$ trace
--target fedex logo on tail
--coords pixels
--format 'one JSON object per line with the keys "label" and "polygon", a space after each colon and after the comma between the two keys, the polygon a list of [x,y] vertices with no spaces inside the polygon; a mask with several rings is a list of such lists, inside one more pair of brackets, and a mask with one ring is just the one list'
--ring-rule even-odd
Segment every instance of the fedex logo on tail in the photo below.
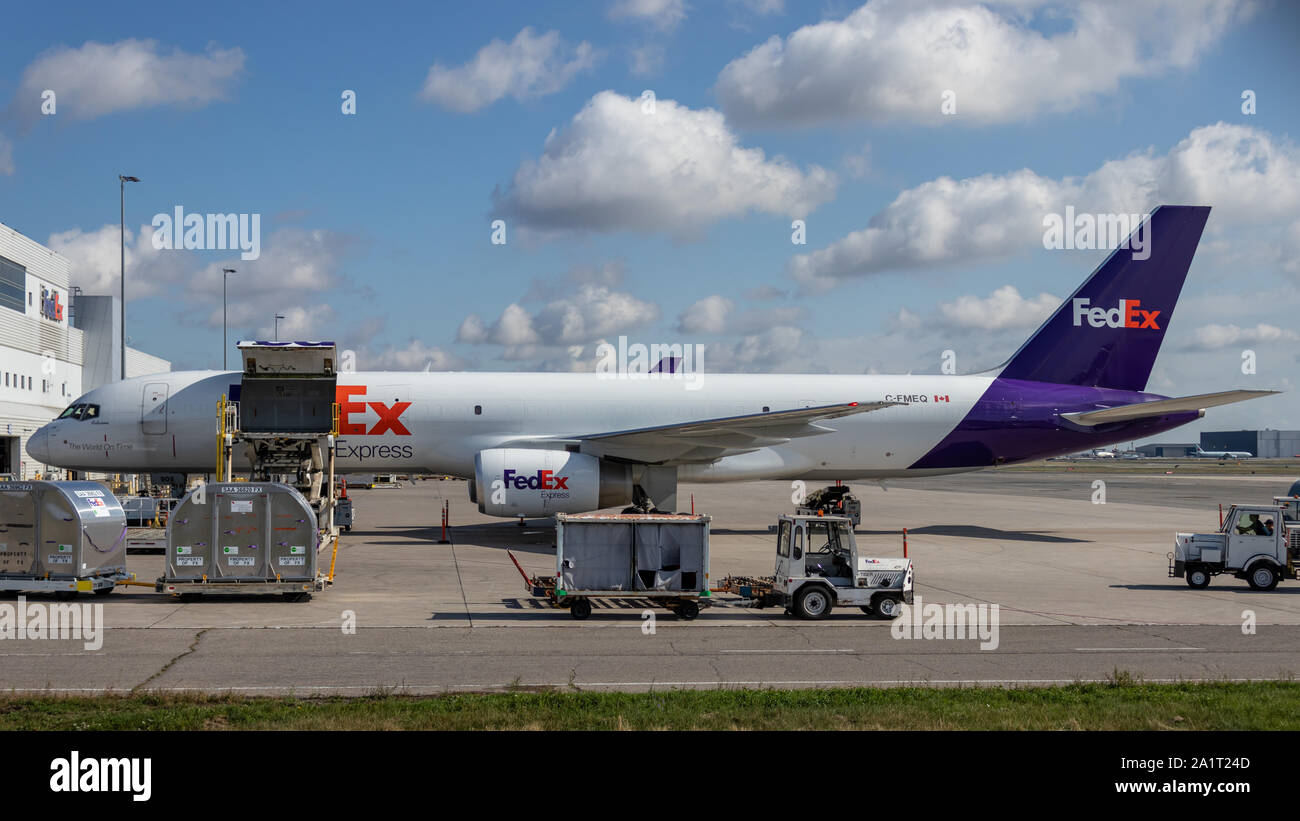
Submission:
{"label": "fedex logo on tail", "polygon": [[1106,327],[1115,328],[1160,329],[1157,319],[1161,310],[1148,311],[1140,308],[1141,300],[1121,299],[1117,308],[1091,307],[1089,298],[1076,298],[1072,300],[1073,310],[1073,325],[1081,328],[1085,319],[1090,326],[1096,328]]}
{"label": "fedex logo on tail", "polygon": [[552,470],[540,470],[532,476],[519,475],[515,470],[508,469],[503,472],[503,482],[507,487],[512,486],[517,489],[568,490],[567,483],[569,476],[557,476]]}

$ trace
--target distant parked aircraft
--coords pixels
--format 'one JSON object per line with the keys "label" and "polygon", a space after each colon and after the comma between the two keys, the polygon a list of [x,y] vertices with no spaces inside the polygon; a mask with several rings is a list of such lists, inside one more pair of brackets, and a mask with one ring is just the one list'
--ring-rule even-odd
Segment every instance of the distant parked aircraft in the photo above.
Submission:
{"label": "distant parked aircraft", "polygon": [[1245,451],[1204,451],[1197,445],[1195,456],[1203,458],[1228,459],[1234,459],[1253,458],[1253,454]]}

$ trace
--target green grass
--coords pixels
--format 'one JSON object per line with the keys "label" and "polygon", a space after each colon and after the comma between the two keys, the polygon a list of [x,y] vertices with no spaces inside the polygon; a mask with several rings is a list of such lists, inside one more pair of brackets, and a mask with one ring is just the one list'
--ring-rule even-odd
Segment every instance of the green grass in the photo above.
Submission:
{"label": "green grass", "polygon": [[904,688],[804,690],[679,690],[645,693],[554,691],[412,697],[386,693],[354,698],[277,698],[181,694],[30,698],[0,695],[0,730],[361,730],[412,729],[458,730],[655,729],[690,730],[768,729],[777,730],[832,729],[1085,729],[1108,730],[1157,729],[1219,730],[1224,729],[1300,730],[1300,683],[1286,682],[1146,684],[1118,671],[1108,683],[1035,688]]}

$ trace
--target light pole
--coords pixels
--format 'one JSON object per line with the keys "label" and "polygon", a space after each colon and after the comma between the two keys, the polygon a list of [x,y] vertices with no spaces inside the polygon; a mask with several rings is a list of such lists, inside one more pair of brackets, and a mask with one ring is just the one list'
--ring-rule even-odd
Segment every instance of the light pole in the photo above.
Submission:
{"label": "light pole", "polygon": [[274,333],[275,337],[273,341],[278,342],[278,322],[286,317],[277,313],[275,316],[275,329]]}
{"label": "light pole", "polygon": [[223,370],[227,369],[227,321],[226,317],[227,305],[227,289],[226,284],[228,279],[228,275],[236,272],[236,269],[230,268],[223,268]]}
{"label": "light pole", "polygon": [[125,274],[124,251],[124,192],[125,182],[140,182],[139,178],[132,176],[126,176],[119,174],[120,190],[120,256],[121,270],[120,293],[120,319],[121,327],[120,331],[121,343],[121,379],[126,380],[125,329]]}

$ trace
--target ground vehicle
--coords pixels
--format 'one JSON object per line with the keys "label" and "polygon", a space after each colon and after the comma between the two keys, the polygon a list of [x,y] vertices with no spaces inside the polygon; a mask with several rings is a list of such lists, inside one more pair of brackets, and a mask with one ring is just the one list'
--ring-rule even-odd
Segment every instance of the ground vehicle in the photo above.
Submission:
{"label": "ground vehicle", "polygon": [[775,572],[773,577],[753,578],[729,576],[714,591],[731,593],[753,600],[758,607],[781,605],[799,618],[818,619],[826,617],[834,606],[858,606],[864,613],[883,619],[898,618],[904,603],[911,603],[913,595],[913,566],[908,558],[871,558],[860,554],[853,532],[852,520],[845,516],[783,515],[778,518]]}
{"label": "ground vehicle", "polygon": [[583,620],[592,615],[592,599],[634,599],[657,603],[686,620],[694,619],[709,602],[709,516],[678,514],[558,514],[556,518],[556,574],[530,577],[511,553],[510,557],[525,580],[526,589],[533,595],[545,599],[554,607],[567,608],[574,619]]}
{"label": "ground vehicle", "polygon": [[1170,556],[1169,576],[1185,578],[1190,588],[1201,589],[1207,587],[1214,575],[1229,573],[1246,580],[1254,590],[1272,590],[1280,580],[1297,578],[1296,565],[1300,557],[1300,498],[1277,497],[1272,505],[1231,505],[1218,532],[1206,534],[1177,533],[1175,540],[1175,550]]}
{"label": "ground vehicle", "polygon": [[846,516],[851,519],[853,526],[857,527],[861,522],[861,501],[850,492],[851,488],[845,485],[837,485],[821,488],[809,493],[796,509],[796,514],[815,515],[819,512],[826,515]]}

